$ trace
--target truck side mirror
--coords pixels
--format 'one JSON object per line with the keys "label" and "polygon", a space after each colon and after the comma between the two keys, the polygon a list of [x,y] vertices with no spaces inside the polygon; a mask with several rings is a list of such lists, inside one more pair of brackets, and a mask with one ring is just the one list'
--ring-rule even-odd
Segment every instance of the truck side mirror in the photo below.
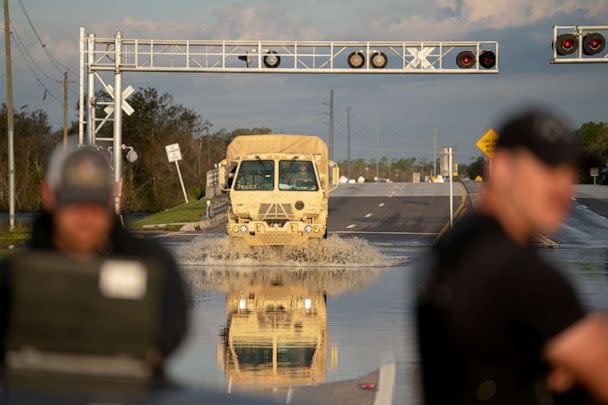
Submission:
{"label": "truck side mirror", "polygon": [[339,167],[335,162],[331,161],[329,161],[329,165],[331,170],[331,174],[330,185],[331,183],[330,191],[334,190],[338,187],[339,183],[340,172],[339,171]]}
{"label": "truck side mirror", "polygon": [[227,167],[228,163],[227,160],[222,160],[218,165],[217,169],[218,171],[218,178],[219,188],[223,191],[227,191]]}

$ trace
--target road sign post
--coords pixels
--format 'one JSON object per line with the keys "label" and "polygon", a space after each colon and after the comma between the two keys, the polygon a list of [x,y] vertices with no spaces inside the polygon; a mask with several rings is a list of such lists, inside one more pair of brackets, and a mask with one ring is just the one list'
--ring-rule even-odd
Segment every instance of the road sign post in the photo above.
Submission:
{"label": "road sign post", "polygon": [[592,178],[593,176],[593,184],[596,185],[597,183],[597,178],[599,175],[599,168],[591,168],[590,170],[590,174]]}
{"label": "road sign post", "polygon": [[449,176],[449,194],[450,226],[450,230],[453,226],[453,187],[454,165],[454,161],[453,157],[454,151],[453,147],[447,147],[442,149],[441,159],[440,164],[440,168],[443,176]]}
{"label": "road sign post", "polygon": [[174,162],[177,170],[178,176],[182,190],[185,202],[188,203],[188,199],[180,169],[178,162],[182,159],[180,148],[178,142],[173,144],[167,145],[165,147],[169,163]]}
{"label": "road sign post", "polygon": [[491,127],[484,135],[477,140],[476,144],[477,148],[481,150],[489,159],[489,174],[491,177],[492,165],[492,158],[493,160],[495,146],[499,136]]}

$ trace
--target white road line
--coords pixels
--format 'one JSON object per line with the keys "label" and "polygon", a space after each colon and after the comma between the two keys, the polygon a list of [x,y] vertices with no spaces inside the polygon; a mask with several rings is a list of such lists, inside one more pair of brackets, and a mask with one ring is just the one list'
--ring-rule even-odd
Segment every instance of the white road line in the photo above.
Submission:
{"label": "white road line", "polygon": [[390,235],[409,235],[430,236],[435,236],[439,234],[437,233],[411,232],[390,231],[330,231],[329,234],[367,234]]}
{"label": "white road line", "polygon": [[351,229],[356,227],[356,224],[351,224],[346,227],[347,229]]}
{"label": "white road line", "polygon": [[380,207],[382,207],[386,204],[382,203],[381,203],[377,206]]}
{"label": "white road line", "polygon": [[367,213],[365,216],[365,218],[368,218],[372,216],[374,214],[370,213]]}
{"label": "white road line", "polygon": [[589,208],[585,205],[581,204],[580,206],[583,208]]}

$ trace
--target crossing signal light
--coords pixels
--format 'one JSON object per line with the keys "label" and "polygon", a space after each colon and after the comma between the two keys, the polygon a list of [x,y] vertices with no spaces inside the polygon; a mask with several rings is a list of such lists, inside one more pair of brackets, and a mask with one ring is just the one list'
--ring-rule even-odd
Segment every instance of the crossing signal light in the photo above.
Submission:
{"label": "crossing signal light", "polygon": [[585,55],[594,55],[599,53],[603,51],[605,47],[606,43],[605,39],[601,34],[597,33],[590,33],[585,35],[583,39],[583,51]]}
{"label": "crossing signal light", "polygon": [[264,57],[263,58],[263,63],[266,68],[276,68],[280,65],[281,59],[279,55],[274,51],[268,51]]}
{"label": "crossing signal light", "polygon": [[471,51],[461,51],[457,56],[456,62],[458,67],[462,69],[468,69],[472,68],[475,64],[475,54]]}
{"label": "crossing signal light", "polygon": [[482,67],[486,69],[490,69],[494,67],[496,64],[496,56],[494,52],[485,50],[487,51],[482,51],[479,57],[479,63]]}
{"label": "crossing signal light", "polygon": [[568,33],[559,35],[556,39],[555,48],[557,54],[561,56],[569,55],[575,53],[578,49],[579,44],[577,36]]}
{"label": "crossing signal light", "polygon": [[363,67],[365,63],[365,57],[362,51],[355,51],[351,53],[350,53],[347,58],[347,62],[350,68],[353,68],[358,69]]}
{"label": "crossing signal light", "polygon": [[371,54],[370,60],[370,64],[373,68],[380,69],[381,69],[387,66],[388,60],[387,55],[383,52],[379,51],[376,51]]}

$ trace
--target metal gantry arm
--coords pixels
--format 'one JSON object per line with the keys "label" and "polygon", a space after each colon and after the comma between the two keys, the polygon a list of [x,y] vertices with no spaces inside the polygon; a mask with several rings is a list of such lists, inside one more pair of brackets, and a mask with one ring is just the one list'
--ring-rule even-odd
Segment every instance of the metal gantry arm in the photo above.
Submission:
{"label": "metal gantry arm", "polygon": [[[306,41],[182,40],[165,40],[121,39],[121,57],[120,70],[127,72],[191,72],[240,73],[311,73],[364,74],[459,73],[498,73],[498,62],[489,68],[484,68],[478,63],[464,69],[455,64],[457,51],[470,50],[477,55],[484,50],[491,51],[498,57],[498,42],[492,41]],[[96,38],[86,51],[93,55],[93,61],[89,68],[95,71],[111,71],[115,69],[115,38]],[[354,52],[363,57],[361,67],[349,66],[348,59]],[[385,58],[386,66],[374,65],[374,56]]]}
{"label": "metal gantry arm", "polygon": [[608,63],[608,53],[606,49],[606,39],[608,35],[608,25],[572,25],[570,26],[553,26],[553,36],[552,45],[553,53],[551,61],[552,64],[569,64],[592,63]]}

